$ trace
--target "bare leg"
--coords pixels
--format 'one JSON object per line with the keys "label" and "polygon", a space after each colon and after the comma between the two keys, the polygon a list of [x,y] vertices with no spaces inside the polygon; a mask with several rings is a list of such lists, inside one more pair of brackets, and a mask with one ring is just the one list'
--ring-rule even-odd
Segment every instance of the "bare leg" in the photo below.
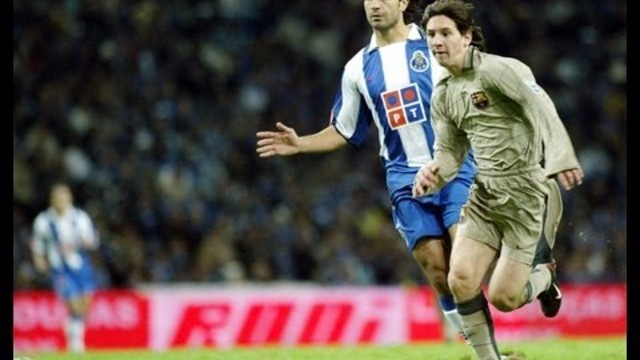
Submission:
{"label": "bare leg", "polygon": [[440,318],[442,322],[445,339],[449,340],[450,335],[447,335],[447,331],[453,327],[454,331],[458,333],[461,338],[465,338],[460,319],[456,309],[454,300],[448,285],[447,279],[447,275],[449,268],[450,247],[447,239],[441,239],[431,238],[421,240],[412,253],[414,258],[420,266],[422,271],[429,283],[435,290],[439,309],[441,310]]}
{"label": "bare leg", "polygon": [[85,348],[84,333],[85,335],[85,318],[88,310],[91,297],[90,295],[83,295],[66,301],[69,312],[69,318],[66,327],[67,340],[70,350],[77,353],[84,352]]}
{"label": "bare leg", "polygon": [[467,238],[457,238],[453,246],[451,257],[451,267],[448,278],[450,287],[456,301],[456,305],[462,321],[464,332],[479,360],[497,360],[501,359],[495,339],[493,324],[487,301],[482,291],[482,285],[494,262],[497,251],[482,243]]}

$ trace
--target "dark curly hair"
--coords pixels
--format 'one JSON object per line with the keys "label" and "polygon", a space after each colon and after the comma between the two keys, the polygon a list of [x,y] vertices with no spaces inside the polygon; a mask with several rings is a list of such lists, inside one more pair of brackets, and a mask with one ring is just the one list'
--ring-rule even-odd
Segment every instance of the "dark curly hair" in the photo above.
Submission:
{"label": "dark curly hair", "polygon": [[408,0],[408,4],[406,8],[403,13],[403,19],[405,24],[414,23],[419,24],[422,13],[423,6],[422,3],[426,0]]}
{"label": "dark curly hair", "polygon": [[471,30],[472,37],[471,44],[478,48],[478,49],[485,52],[485,42],[481,27],[475,24],[472,14],[473,9],[475,8],[473,4],[460,0],[437,0],[426,7],[420,23],[421,27],[425,28],[429,19],[437,15],[443,15],[448,17],[454,21],[458,30],[462,33],[466,33]]}

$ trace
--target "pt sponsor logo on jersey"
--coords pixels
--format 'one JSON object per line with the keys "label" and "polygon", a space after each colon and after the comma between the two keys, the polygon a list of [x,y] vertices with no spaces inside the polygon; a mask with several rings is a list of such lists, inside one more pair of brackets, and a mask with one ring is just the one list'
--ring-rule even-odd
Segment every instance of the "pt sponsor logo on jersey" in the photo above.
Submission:
{"label": "pt sponsor logo on jersey", "polygon": [[489,99],[487,95],[484,91],[479,91],[471,94],[471,99],[473,106],[481,110],[487,108],[489,104]]}
{"label": "pt sponsor logo on jersey", "polygon": [[412,84],[398,89],[387,91],[381,94],[386,112],[388,122],[391,128],[395,130],[408,124],[421,122],[426,120],[426,113],[416,84]]}

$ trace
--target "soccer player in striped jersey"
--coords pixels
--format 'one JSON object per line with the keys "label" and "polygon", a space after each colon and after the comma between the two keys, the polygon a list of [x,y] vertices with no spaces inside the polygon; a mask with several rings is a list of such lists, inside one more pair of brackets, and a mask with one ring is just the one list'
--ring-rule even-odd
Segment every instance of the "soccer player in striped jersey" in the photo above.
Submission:
{"label": "soccer player in striped jersey", "polygon": [[380,148],[379,154],[386,173],[386,183],[392,206],[392,217],[395,225],[428,281],[437,293],[439,305],[450,324],[463,336],[461,325],[447,281],[447,277],[450,243],[454,236],[461,208],[468,198],[469,190],[476,169],[471,155],[467,156],[456,178],[438,193],[417,199],[412,197],[412,187],[415,175],[420,167],[432,159],[435,139],[429,115],[431,94],[440,69],[432,58],[422,29],[411,20],[419,11],[416,0],[363,0],[364,10],[373,33],[370,42],[359,51],[346,63],[330,116],[330,124],[319,132],[299,137],[294,129],[279,122],[275,125],[279,131],[258,131],[257,153],[260,157],[283,156],[304,153],[332,151],[346,144],[360,147],[372,123],[377,127]]}
{"label": "soccer player in striped jersey", "polygon": [[67,184],[57,183],[52,186],[50,193],[50,204],[49,208],[39,213],[33,222],[33,235],[31,247],[34,264],[37,270],[50,276],[52,283],[53,289],[64,302],[70,315],[65,326],[68,349],[73,352],[83,352],[85,348],[84,336],[85,318],[95,286],[93,271],[88,252],[97,248],[99,241],[91,219],[85,211],[74,206],[72,192]]}
{"label": "soccer player in striped jersey", "polygon": [[[463,208],[463,213],[452,249],[449,282],[469,342],[480,360],[500,360],[488,303],[505,312],[512,311],[538,299],[544,316],[555,317],[560,309],[562,297],[556,278],[556,265],[551,251],[562,212],[562,199],[558,183],[566,190],[582,184],[583,173],[566,129],[550,97],[538,84],[530,68],[519,60],[485,52],[483,35],[472,16],[473,5],[461,0],[437,0],[427,6],[421,23],[425,28],[429,45],[436,59],[447,71],[434,89],[431,111],[438,141],[433,159],[417,173],[414,193],[417,197],[434,193],[454,177],[469,151],[473,151],[478,169],[468,203]],[[486,299],[482,286],[491,270]]]}

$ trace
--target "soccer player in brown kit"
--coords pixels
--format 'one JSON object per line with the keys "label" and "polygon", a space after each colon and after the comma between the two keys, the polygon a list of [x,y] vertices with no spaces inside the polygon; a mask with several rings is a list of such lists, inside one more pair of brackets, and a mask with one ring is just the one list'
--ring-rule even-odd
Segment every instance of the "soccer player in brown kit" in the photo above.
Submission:
{"label": "soccer player in brown kit", "polygon": [[[509,312],[538,299],[545,317],[555,317],[560,309],[562,296],[556,280],[556,265],[551,253],[562,212],[562,199],[558,182],[566,191],[582,183],[583,174],[570,139],[551,99],[537,83],[531,69],[521,61],[484,52],[484,38],[472,15],[473,5],[460,0],[437,0],[426,7],[421,24],[425,28],[428,44],[437,62],[447,70],[434,89],[431,112],[436,134],[435,157],[416,174],[413,190],[415,198],[435,192],[455,176],[462,161],[471,149],[474,153],[478,170],[468,202],[463,208],[451,255],[448,282],[463,324],[463,329],[478,358],[482,360],[500,360],[488,301],[500,311]],[[488,283],[487,297],[483,294],[482,286],[496,259],[495,267]]]}

